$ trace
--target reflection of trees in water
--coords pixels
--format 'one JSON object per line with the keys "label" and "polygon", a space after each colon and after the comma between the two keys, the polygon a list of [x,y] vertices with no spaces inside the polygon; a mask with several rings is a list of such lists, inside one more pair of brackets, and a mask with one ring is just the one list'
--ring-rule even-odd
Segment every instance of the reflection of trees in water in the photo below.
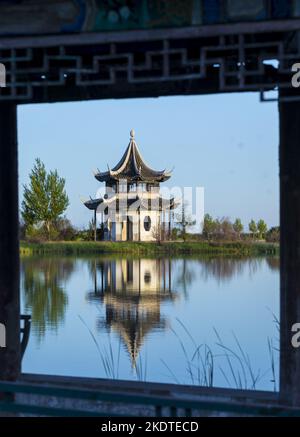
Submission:
{"label": "reflection of trees in water", "polygon": [[279,271],[280,269],[280,258],[278,257],[269,257],[271,258],[266,258],[266,261],[270,269],[275,271]]}
{"label": "reflection of trees in water", "polygon": [[211,278],[216,279],[218,283],[229,281],[235,277],[242,275],[245,271],[245,268],[251,278],[258,270],[261,266],[264,260],[261,258],[233,259],[234,258],[215,258],[213,259],[209,259],[198,261],[201,265],[200,275],[203,280],[207,280]]}
{"label": "reflection of trees in water", "polygon": [[188,288],[194,281],[196,277],[196,273],[194,267],[191,262],[191,260],[185,258],[181,260],[180,261],[176,260],[176,266],[175,287],[181,288],[186,299],[188,295]]}
{"label": "reflection of trees in water", "polygon": [[25,311],[31,314],[32,318],[32,327],[39,340],[44,336],[47,328],[54,330],[63,322],[66,309],[68,302],[68,298],[64,288],[64,282],[68,280],[74,268],[74,261],[70,259],[52,258],[29,258],[21,260],[21,274]]}
{"label": "reflection of trees in water", "polygon": [[210,278],[210,277],[214,278],[219,282],[223,282],[228,281],[234,278],[234,277],[242,275],[246,268],[249,273],[250,277],[257,272],[258,269],[261,265],[262,259],[253,258],[243,259],[217,258],[205,260],[201,262],[202,266],[201,273],[202,278],[206,280]]}
{"label": "reflection of trees in water", "polygon": [[218,283],[229,281],[235,277],[242,275],[246,270],[251,278],[259,269],[260,269],[265,261],[270,269],[275,270],[279,269],[279,258],[272,257],[260,258],[235,258],[218,257],[214,258],[205,258],[176,260],[176,273],[174,282],[176,286],[181,288],[186,297],[188,293],[188,289],[197,278],[198,273],[203,281],[206,281],[210,279],[216,279]]}

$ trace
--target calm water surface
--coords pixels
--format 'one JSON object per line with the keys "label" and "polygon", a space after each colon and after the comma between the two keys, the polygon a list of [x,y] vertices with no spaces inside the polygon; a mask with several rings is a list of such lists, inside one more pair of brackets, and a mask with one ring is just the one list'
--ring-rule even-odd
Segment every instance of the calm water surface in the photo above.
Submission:
{"label": "calm water surface", "polygon": [[23,361],[23,372],[64,375],[115,378],[167,382],[274,390],[278,390],[278,330],[279,298],[279,260],[275,258],[232,259],[228,258],[136,259],[105,257],[90,258],[29,257],[21,260],[22,312],[33,316],[30,339]]}

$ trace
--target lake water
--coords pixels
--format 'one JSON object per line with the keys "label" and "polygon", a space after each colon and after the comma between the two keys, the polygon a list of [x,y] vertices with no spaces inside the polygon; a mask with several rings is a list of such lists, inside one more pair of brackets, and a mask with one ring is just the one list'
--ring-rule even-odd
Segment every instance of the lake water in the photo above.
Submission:
{"label": "lake water", "polygon": [[278,390],[279,344],[278,326],[279,302],[279,258],[257,258],[245,259],[223,258],[140,258],[102,257],[98,256],[81,258],[63,257],[25,257],[21,261],[22,313],[32,315],[31,335],[22,364],[23,372],[46,374],[115,378],[225,387],[273,390]]}

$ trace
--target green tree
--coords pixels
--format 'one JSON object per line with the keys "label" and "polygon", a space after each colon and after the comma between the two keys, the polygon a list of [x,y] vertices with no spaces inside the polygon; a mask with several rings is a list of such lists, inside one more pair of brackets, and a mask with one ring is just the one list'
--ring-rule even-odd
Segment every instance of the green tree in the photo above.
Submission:
{"label": "green tree", "polygon": [[27,226],[42,225],[46,232],[48,238],[50,241],[51,230],[55,224],[67,208],[69,204],[69,200],[65,190],[65,179],[59,177],[57,170],[47,173],[45,166],[40,159],[36,159],[35,164],[30,174],[30,181],[29,186],[24,185],[24,199],[22,203],[22,217],[26,225]]}
{"label": "green tree", "polygon": [[265,220],[261,219],[257,222],[257,227],[259,238],[260,239],[262,239],[267,231],[267,224],[263,221]]}
{"label": "green tree", "polygon": [[240,218],[236,218],[235,222],[233,224],[233,228],[236,233],[240,239],[240,236],[243,231],[243,225]]}
{"label": "green tree", "polygon": [[248,227],[249,225],[249,230],[252,234],[253,239],[255,238],[257,231],[257,227],[256,222],[252,219],[249,224]]}
{"label": "green tree", "polygon": [[203,228],[202,232],[203,236],[209,240],[215,232],[216,230],[216,222],[208,213],[204,215]]}

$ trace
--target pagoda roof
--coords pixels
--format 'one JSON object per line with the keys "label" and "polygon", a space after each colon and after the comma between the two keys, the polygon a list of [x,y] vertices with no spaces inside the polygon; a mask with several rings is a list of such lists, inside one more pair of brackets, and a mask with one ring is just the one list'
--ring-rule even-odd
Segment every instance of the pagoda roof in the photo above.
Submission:
{"label": "pagoda roof", "polygon": [[95,199],[90,198],[89,200],[83,202],[86,207],[91,210],[97,210],[98,206],[102,203],[103,203],[103,198],[99,198]]}
{"label": "pagoda roof", "polygon": [[130,130],[130,141],[121,159],[117,165],[111,169],[109,167],[107,172],[99,172],[94,175],[96,179],[101,182],[107,182],[117,180],[125,180],[135,182],[139,181],[152,183],[155,182],[162,182],[168,180],[171,176],[171,172],[164,170],[158,171],[154,170],[147,165],[143,159],[136,143],[134,130]]}
{"label": "pagoda roof", "polygon": [[[175,209],[179,205],[179,201],[172,198],[164,198],[160,196],[156,199],[147,199],[142,196],[136,195],[126,199],[127,208],[136,203],[137,209],[148,210],[150,205],[152,210],[162,211]],[[115,195],[109,198],[101,198],[91,199],[83,202],[86,207],[91,210],[97,210],[100,204],[103,204],[103,208],[109,207],[116,208],[116,203],[119,198]]]}

